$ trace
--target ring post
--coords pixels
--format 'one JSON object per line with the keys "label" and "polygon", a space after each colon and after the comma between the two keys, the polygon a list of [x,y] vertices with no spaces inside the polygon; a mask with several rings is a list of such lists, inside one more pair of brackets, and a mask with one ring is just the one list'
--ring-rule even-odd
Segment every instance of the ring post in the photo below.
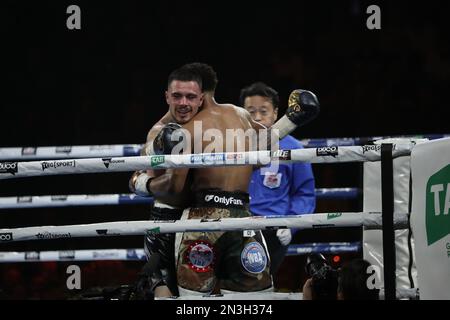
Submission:
{"label": "ring post", "polygon": [[381,144],[381,172],[382,194],[382,214],[383,250],[385,299],[388,300],[396,300],[396,264],[395,241],[394,224],[393,220],[394,206],[393,171],[393,156],[392,158],[393,144],[388,143],[386,144]]}

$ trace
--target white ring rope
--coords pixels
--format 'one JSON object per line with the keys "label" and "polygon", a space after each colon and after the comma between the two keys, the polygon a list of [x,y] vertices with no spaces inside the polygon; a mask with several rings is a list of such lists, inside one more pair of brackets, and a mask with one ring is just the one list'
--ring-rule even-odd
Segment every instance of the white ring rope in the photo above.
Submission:
{"label": "white ring rope", "polygon": [[[232,231],[255,230],[286,228],[308,229],[338,227],[352,227],[363,226],[368,229],[378,229],[382,227],[382,220],[381,213],[373,213],[359,212],[355,213],[347,212],[345,213],[327,213],[286,216],[255,216],[243,218],[208,219],[173,220],[161,221],[125,221],[78,225],[52,226],[42,226],[7,229],[0,229],[0,242],[69,238],[84,237],[95,237],[133,235],[143,235],[150,231],[158,233]],[[396,213],[394,217],[394,224],[397,229],[404,229],[408,227],[408,213]]]}
{"label": "white ring rope", "polygon": [[[0,197],[0,209],[19,209],[34,208],[57,207],[80,206],[124,205],[146,204],[149,205],[153,204],[153,197],[143,197],[133,194],[93,194],[91,195],[56,195],[34,196]],[[317,199],[352,199],[357,197],[359,192],[358,188],[317,188],[315,191]]]}
{"label": "white ring rope", "polygon": [[151,205],[153,202],[153,197],[143,197],[132,194],[93,194],[91,195],[57,195],[35,196],[2,197],[0,197],[0,209],[14,209],[37,208],[57,207],[80,206],[96,206],[111,205],[134,204],[147,204]]}
{"label": "white ring rope", "polygon": [[141,149],[144,146],[140,144],[131,144],[129,145],[98,145],[76,146],[54,146],[32,147],[20,147],[0,148],[0,160],[33,160],[56,159],[84,158],[113,157],[132,156],[139,155]]}
{"label": "white ring rope", "polygon": [[234,293],[214,295],[190,295],[174,297],[155,297],[155,300],[267,300],[303,300],[303,294],[298,292],[287,293],[277,292],[242,292],[240,293]]}
{"label": "white ring rope", "polygon": [[[155,300],[303,300],[303,294],[294,292],[290,293],[270,292],[259,293],[257,292],[250,292],[246,293],[238,293],[218,295],[197,295],[199,296],[192,295],[176,297],[155,298]],[[396,288],[396,299],[419,299],[419,288],[413,288],[409,289],[405,288]],[[380,299],[384,301],[384,290],[385,289],[381,288],[379,294]]]}
{"label": "white ring rope", "polygon": [[146,260],[144,249],[97,249],[93,250],[89,249],[90,250],[73,250],[51,251],[39,251],[17,252],[0,252],[0,263],[31,262],[58,261],[88,261],[111,260]]}
{"label": "white ring rope", "polygon": [[[20,162],[0,162],[0,179],[49,175],[76,174],[111,172],[122,172],[152,169],[187,168],[197,168],[217,166],[265,165],[272,161],[291,162],[326,163],[376,161],[381,160],[381,145],[365,145],[367,146],[329,147],[304,149],[268,151],[257,151],[243,152],[176,155],[161,155],[130,157],[79,159]],[[414,144],[394,144],[393,157],[406,156],[410,154]]]}
{"label": "white ring rope", "polygon": [[[98,249],[76,250],[42,251],[28,251],[24,252],[12,251],[0,251],[0,263],[32,262],[47,261],[86,261],[109,260],[117,260],[138,261],[147,259],[144,249],[138,248],[132,249]],[[361,248],[361,242],[352,243],[342,242],[331,242],[329,243],[315,243],[293,244],[289,245],[287,255],[305,255],[313,252],[324,253],[333,253],[358,252]]]}
{"label": "white ring rope", "polygon": [[[117,144],[115,145],[94,145],[72,146],[57,146],[27,147],[12,147],[0,148],[0,161],[23,160],[65,159],[78,158],[116,157],[136,156],[140,155],[143,144]],[[313,148],[339,145],[340,146],[351,146],[368,144],[369,142],[389,138],[423,138],[432,140],[446,137],[450,137],[450,134],[419,134],[417,135],[383,136],[347,138],[338,137],[334,138],[324,138],[302,139],[300,141],[305,148]]]}

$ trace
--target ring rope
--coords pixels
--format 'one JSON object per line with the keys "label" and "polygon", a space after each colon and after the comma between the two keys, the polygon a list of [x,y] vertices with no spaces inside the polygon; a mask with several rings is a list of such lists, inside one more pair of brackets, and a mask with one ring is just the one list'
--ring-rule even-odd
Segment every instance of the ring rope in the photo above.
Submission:
{"label": "ring rope", "polygon": [[[201,232],[259,230],[283,228],[309,229],[339,227],[354,227],[363,226],[368,229],[381,229],[382,213],[366,212],[348,212],[344,213],[321,213],[286,216],[255,216],[243,218],[205,219],[151,221],[122,221],[90,224],[55,226],[42,226],[7,229],[0,229],[0,242],[53,239],[83,237],[95,237],[137,235],[143,235],[149,232],[162,233],[189,232]],[[394,226],[398,229],[406,229],[408,225],[408,213],[396,213],[394,217]]]}
{"label": "ring rope", "polygon": [[[190,154],[184,155],[161,155],[130,157],[57,160],[21,162],[0,162],[0,179],[50,175],[74,174],[135,171],[150,169],[197,168],[219,166],[264,165],[274,161],[289,162],[327,163],[350,162],[379,161],[381,157],[381,145],[366,145],[364,146],[332,147],[269,151],[262,151]],[[410,154],[414,144],[393,144],[393,157],[406,156]]]}
{"label": "ring rope", "polygon": [[[8,251],[0,252],[0,263],[32,262],[57,261],[92,261],[115,260],[137,261],[146,260],[144,249],[136,248],[132,249],[99,249],[77,250],[42,251],[34,251],[18,252]],[[331,242],[329,243],[316,243],[292,244],[288,247],[288,251],[287,255],[293,256],[298,255],[303,255],[315,252],[320,253],[340,253],[353,252],[362,246],[360,242],[349,243],[345,242]]]}
{"label": "ring rope", "polygon": [[60,261],[89,261],[112,260],[128,260],[132,261],[139,260],[146,260],[144,249],[139,249],[117,249],[73,250],[47,251],[10,252],[0,252],[0,263],[23,262],[37,262]]}
{"label": "ring rope", "polygon": [[289,256],[305,255],[313,253],[318,253],[333,254],[342,253],[357,252],[361,251],[362,247],[362,243],[359,241],[355,242],[341,242],[319,243],[295,244],[289,245],[286,255]]}
{"label": "ring rope", "polygon": [[172,297],[155,297],[155,300],[266,300],[302,300],[304,294],[297,292],[284,293],[280,292],[241,292],[239,293],[235,293],[212,295],[191,295]]}
{"label": "ring rope", "polygon": [[130,144],[128,145],[97,145],[75,146],[54,146],[32,147],[18,147],[0,148],[0,160],[34,160],[57,159],[84,158],[111,157],[136,156],[140,155],[140,152],[143,146],[142,144]]}
{"label": "ring rope", "polygon": [[[57,195],[35,196],[1,197],[0,198],[0,209],[18,209],[33,208],[56,207],[81,206],[119,205],[135,205],[140,204],[153,205],[153,197],[143,197],[133,194],[94,194],[92,195]],[[316,188],[315,193],[317,199],[354,199],[360,194],[360,190],[356,188]]]}
{"label": "ring rope", "polygon": [[[247,293],[238,293],[218,295],[204,295],[198,296],[192,295],[176,297],[163,297],[155,298],[155,300],[303,300],[303,294],[295,292],[288,293],[274,292],[259,293],[255,292],[249,292]],[[419,288],[397,288],[396,295],[397,299],[412,299],[416,300],[419,299]],[[384,301],[384,290],[385,289],[381,288],[379,294],[380,299]]]}
{"label": "ring rope", "polygon": [[[21,160],[67,159],[76,158],[122,157],[139,156],[144,144],[118,144],[116,145],[95,145],[73,146],[54,146],[32,147],[14,147],[0,148],[0,161]],[[304,139],[300,140],[305,148],[313,148],[331,146],[337,145],[342,146],[354,146],[367,144],[373,141],[390,138],[423,138],[431,140],[448,137],[450,137],[450,134],[430,134],[426,135],[412,135],[390,136],[357,137],[353,138],[326,138]]]}

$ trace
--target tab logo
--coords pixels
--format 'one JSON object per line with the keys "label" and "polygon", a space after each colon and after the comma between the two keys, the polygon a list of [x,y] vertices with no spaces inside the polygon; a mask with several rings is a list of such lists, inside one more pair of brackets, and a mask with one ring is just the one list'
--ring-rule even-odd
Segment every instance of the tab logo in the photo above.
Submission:
{"label": "tab logo", "polygon": [[165,161],[165,156],[161,155],[157,156],[152,156],[151,159],[151,167],[155,167],[159,165],[164,163]]}
{"label": "tab logo", "polygon": [[426,192],[426,226],[427,244],[430,245],[441,239],[450,233],[450,163],[430,177],[427,183]]}
{"label": "tab logo", "polygon": [[327,220],[334,219],[339,217],[342,216],[342,213],[328,213],[327,216]]}

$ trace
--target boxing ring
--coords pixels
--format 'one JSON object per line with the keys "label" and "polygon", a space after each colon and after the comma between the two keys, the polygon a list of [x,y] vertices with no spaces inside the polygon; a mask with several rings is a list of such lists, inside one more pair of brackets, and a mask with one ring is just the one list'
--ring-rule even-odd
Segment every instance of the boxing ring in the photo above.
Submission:
{"label": "boxing ring", "polygon": [[[198,168],[214,166],[263,165],[273,161],[323,163],[362,162],[380,162],[382,167],[382,211],[332,212],[293,216],[272,216],[211,220],[207,219],[183,221],[122,221],[79,225],[31,227],[0,229],[1,242],[7,242],[49,239],[143,235],[149,232],[170,233],[192,231],[234,231],[275,229],[280,228],[313,229],[320,228],[362,227],[366,230],[383,230],[384,288],[381,293],[387,299],[402,297],[417,298],[417,288],[397,289],[395,283],[395,265],[394,230],[409,229],[409,211],[394,213],[394,201],[392,164],[394,159],[410,156],[416,143],[383,143],[379,145],[364,144],[380,138],[374,138],[302,140],[306,149],[292,150],[241,152],[214,154],[138,156],[142,145],[87,146],[0,148],[0,180],[52,175],[122,172],[150,169],[183,168]],[[0,202],[0,217],[3,209],[21,209],[78,206],[133,205],[151,205],[154,199],[127,194],[106,194],[102,195],[62,195],[1,197]],[[0,252],[0,263],[35,261],[145,260],[143,249],[132,249],[49,251],[34,252],[34,256],[28,252]],[[304,254],[312,252],[358,252],[363,248],[361,243],[322,243],[318,244],[291,245],[287,254]],[[317,199],[355,199],[363,193],[356,188],[316,188]],[[299,299],[298,295],[274,293],[257,297],[253,293],[227,297],[231,299]],[[438,139],[449,135],[433,135],[425,138]]]}

